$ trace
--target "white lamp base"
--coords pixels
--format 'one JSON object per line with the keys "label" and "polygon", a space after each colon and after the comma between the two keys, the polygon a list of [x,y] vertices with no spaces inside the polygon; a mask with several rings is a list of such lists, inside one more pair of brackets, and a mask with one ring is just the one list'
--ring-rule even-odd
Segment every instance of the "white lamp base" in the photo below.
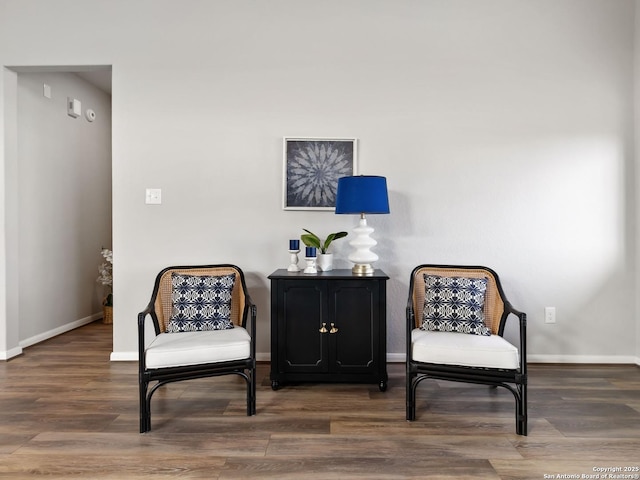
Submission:
{"label": "white lamp base", "polygon": [[349,255],[349,260],[355,264],[352,270],[352,274],[362,276],[371,275],[375,272],[371,264],[378,260],[378,256],[369,250],[378,243],[370,236],[374,229],[368,226],[365,215],[361,213],[361,217],[358,226],[353,229],[354,237],[350,244],[356,250]]}

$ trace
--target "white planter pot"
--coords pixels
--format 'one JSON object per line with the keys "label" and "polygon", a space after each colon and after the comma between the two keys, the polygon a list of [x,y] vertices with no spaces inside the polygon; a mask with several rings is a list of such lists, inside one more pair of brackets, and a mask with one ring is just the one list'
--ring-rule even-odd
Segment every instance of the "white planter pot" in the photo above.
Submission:
{"label": "white planter pot", "polygon": [[326,254],[317,254],[317,267],[319,271],[331,271],[333,268],[333,253],[328,253]]}

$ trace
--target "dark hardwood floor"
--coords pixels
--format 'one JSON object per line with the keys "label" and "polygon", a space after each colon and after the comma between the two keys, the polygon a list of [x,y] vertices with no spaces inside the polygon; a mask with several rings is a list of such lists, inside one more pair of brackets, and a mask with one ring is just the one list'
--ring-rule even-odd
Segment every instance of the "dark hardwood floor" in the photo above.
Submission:
{"label": "dark hardwood floor", "polygon": [[[434,478],[529,479],[586,477],[600,473],[594,468],[640,467],[640,369],[636,366],[581,366],[531,365],[530,370],[529,407],[529,437],[515,435],[513,396],[507,390],[427,380],[419,387],[417,421],[405,422],[404,364],[389,364],[389,389],[382,394],[375,385],[302,384],[271,391],[268,364],[260,364],[256,417],[245,416],[244,387],[240,378],[223,377],[176,383],[160,389],[152,401],[152,432],[139,435],[137,364],[133,362],[110,362],[111,326],[96,322],[29,348],[19,357],[0,364],[0,478],[95,479],[191,478],[206,479],[411,479]],[[640,475],[638,470],[618,473]]]}

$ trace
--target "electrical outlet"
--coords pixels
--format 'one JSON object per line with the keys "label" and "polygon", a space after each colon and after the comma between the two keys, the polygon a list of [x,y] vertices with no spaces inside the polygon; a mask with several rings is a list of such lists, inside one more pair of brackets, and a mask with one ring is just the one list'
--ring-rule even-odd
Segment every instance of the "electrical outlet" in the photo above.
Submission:
{"label": "electrical outlet", "polygon": [[548,324],[555,324],[556,322],[556,308],[554,307],[545,307],[545,323]]}

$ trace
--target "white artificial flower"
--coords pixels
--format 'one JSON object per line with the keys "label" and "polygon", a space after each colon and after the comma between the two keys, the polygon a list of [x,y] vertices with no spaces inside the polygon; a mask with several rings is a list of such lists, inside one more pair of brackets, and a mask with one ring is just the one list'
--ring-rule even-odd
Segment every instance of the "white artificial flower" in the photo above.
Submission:
{"label": "white artificial flower", "polygon": [[112,274],[113,264],[113,252],[108,249],[104,249],[100,252],[107,262],[100,264],[98,268],[99,274],[97,282],[103,285],[112,286],[113,282]]}

